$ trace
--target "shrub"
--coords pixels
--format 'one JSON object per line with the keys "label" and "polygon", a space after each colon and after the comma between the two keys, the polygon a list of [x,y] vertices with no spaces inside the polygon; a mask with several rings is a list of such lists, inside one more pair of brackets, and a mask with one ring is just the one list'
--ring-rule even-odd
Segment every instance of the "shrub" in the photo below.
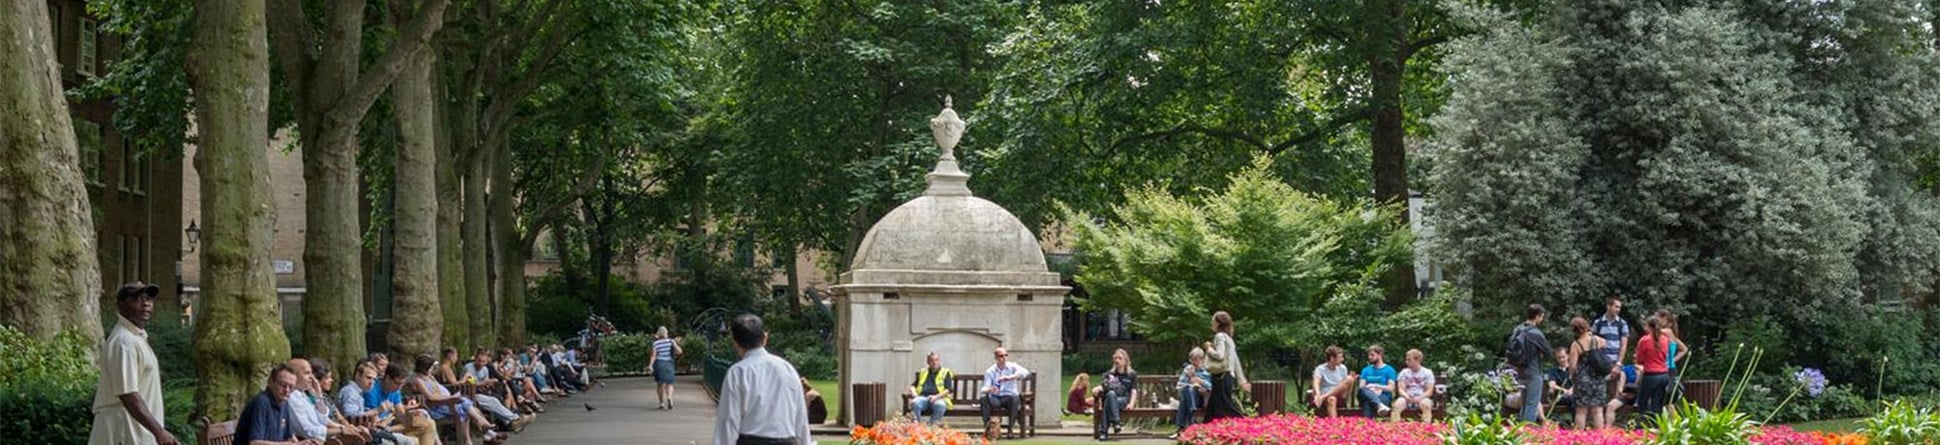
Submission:
{"label": "shrub", "polygon": [[1885,409],[1876,415],[1861,421],[1862,426],[1858,432],[1867,436],[1880,445],[1905,445],[1940,443],[1940,415],[1935,414],[1932,410],[1897,401],[1887,405]]}
{"label": "shrub", "polygon": [[0,436],[19,443],[48,444],[81,444],[86,442],[92,422],[92,399],[99,372],[87,361],[91,341],[78,333],[67,332],[48,342],[37,341],[9,326],[0,326],[0,349],[7,352],[0,355],[0,414]]}
{"label": "shrub", "polygon": [[606,355],[606,375],[636,375],[648,373],[647,365],[649,357],[652,352],[651,345],[653,337],[649,334],[631,333],[622,333],[603,337],[602,347]]}
{"label": "shrub", "polygon": [[147,325],[148,341],[157,358],[164,383],[183,382],[193,384],[197,377],[193,357],[192,328],[188,326],[173,322],[159,321]]}

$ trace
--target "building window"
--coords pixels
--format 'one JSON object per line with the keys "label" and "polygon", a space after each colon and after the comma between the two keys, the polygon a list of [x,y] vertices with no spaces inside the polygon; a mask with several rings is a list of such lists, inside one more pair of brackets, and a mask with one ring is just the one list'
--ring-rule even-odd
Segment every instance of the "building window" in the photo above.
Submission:
{"label": "building window", "polygon": [[129,139],[124,138],[121,145],[121,190],[138,195],[144,195],[147,190],[148,171],[146,161]]}
{"label": "building window", "polygon": [[76,140],[85,179],[91,185],[99,187],[104,185],[102,179],[103,157],[102,136],[102,130],[100,125],[77,114],[72,116],[73,126],[76,136]]}
{"label": "building window", "polygon": [[97,67],[98,29],[94,20],[83,16],[77,29],[78,34],[76,46],[77,50],[76,59],[76,73],[94,77]]}

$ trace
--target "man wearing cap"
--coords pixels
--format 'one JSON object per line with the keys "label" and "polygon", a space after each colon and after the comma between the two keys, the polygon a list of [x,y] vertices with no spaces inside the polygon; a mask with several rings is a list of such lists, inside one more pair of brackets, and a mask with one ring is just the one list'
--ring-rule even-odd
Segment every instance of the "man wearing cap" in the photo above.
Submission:
{"label": "man wearing cap", "polygon": [[164,428],[162,422],[164,410],[158,361],[147,341],[145,327],[153,314],[155,297],[160,293],[157,286],[139,282],[131,282],[121,286],[116,295],[117,323],[99,346],[97,357],[101,370],[93,405],[94,416],[89,441],[89,445],[179,445],[178,440]]}

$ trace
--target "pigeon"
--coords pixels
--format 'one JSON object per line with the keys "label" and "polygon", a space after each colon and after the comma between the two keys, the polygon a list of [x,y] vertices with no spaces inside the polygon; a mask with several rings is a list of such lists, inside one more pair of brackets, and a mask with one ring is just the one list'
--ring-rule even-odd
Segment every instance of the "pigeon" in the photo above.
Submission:
{"label": "pigeon", "polygon": [[594,411],[597,409],[593,407],[593,406],[588,403],[587,404],[583,404],[586,410],[590,412],[590,411]]}

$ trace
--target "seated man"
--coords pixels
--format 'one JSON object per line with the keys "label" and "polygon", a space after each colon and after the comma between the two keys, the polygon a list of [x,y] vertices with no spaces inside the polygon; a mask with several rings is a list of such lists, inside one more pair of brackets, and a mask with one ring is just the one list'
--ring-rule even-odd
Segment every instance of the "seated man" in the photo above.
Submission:
{"label": "seated man", "polygon": [[1336,346],[1328,346],[1325,351],[1327,362],[1317,366],[1313,372],[1310,403],[1315,409],[1315,413],[1325,412],[1328,417],[1338,417],[1338,410],[1349,394],[1353,392],[1357,379],[1344,364],[1344,350]]}
{"label": "seated man", "polygon": [[[1573,395],[1569,385],[1573,383],[1567,370],[1561,367],[1562,362],[1560,359],[1558,365],[1549,367],[1545,372],[1546,376],[1546,387],[1553,398],[1551,402],[1552,409],[1564,409],[1566,413],[1569,408],[1574,408]],[[1568,357],[1568,345],[1554,348],[1556,357]]]}
{"label": "seated man", "polygon": [[491,356],[487,349],[480,348],[476,350],[470,362],[464,364],[460,378],[464,378],[473,382],[479,394],[486,394],[498,398],[508,407],[516,409],[517,405],[517,399],[508,387],[508,382],[491,361]]}
{"label": "seated man", "polygon": [[932,350],[926,357],[926,367],[916,372],[915,379],[909,387],[911,398],[910,414],[916,421],[921,421],[927,417],[930,424],[939,424],[951,405],[950,383],[954,377],[953,371],[940,365],[940,354]]}
{"label": "seated man", "polygon": [[[376,368],[376,363],[371,363],[371,383],[356,383],[365,389],[363,400],[364,412],[376,412],[376,423],[417,439],[417,443],[428,445],[438,442],[438,428],[431,418],[431,414],[415,397],[404,401],[404,388],[411,378],[411,370],[397,363]],[[379,368],[385,373],[381,380],[375,375]],[[344,412],[354,412],[345,401]]]}
{"label": "seated man", "polygon": [[1434,405],[1433,399],[1436,389],[1436,377],[1432,371],[1421,366],[1423,355],[1419,350],[1411,349],[1405,353],[1406,369],[1402,370],[1397,377],[1398,397],[1394,400],[1393,421],[1399,421],[1404,411],[1411,407],[1418,409],[1424,422],[1432,422]]}
{"label": "seated man", "polygon": [[285,364],[297,377],[296,389],[288,398],[289,424],[298,438],[324,440],[340,436],[349,437],[358,442],[369,442],[372,438],[368,431],[348,424],[335,422],[326,414],[325,408],[329,403],[319,404],[315,395],[319,382],[309,360],[301,358],[293,358]]}
{"label": "seated man", "polygon": [[297,387],[297,375],[286,366],[280,365],[272,370],[265,389],[248,402],[239,416],[234,434],[234,445],[320,445],[322,441],[311,439],[297,439],[289,421],[288,398]]}
{"label": "seated man", "polygon": [[[1208,399],[1212,375],[1203,367],[1206,356],[1204,348],[1196,347],[1189,351],[1188,362],[1180,371],[1178,381],[1175,385],[1178,395],[1177,413],[1175,417],[1175,425],[1180,431],[1193,424],[1193,415]],[[1176,432],[1169,436],[1167,440],[1176,440],[1180,433]]]}
{"label": "seated man", "polygon": [[980,404],[982,423],[985,427],[987,436],[994,437],[998,424],[991,419],[994,410],[1001,409],[1008,415],[1012,431],[1021,431],[1021,381],[1030,375],[1030,371],[1024,367],[1008,360],[1008,351],[1001,347],[994,349],[995,363],[984,372],[983,399]]}
{"label": "seated man", "polygon": [[[398,390],[402,385],[401,381],[393,385],[393,389],[388,392],[378,388],[381,403],[371,406],[365,401],[376,383],[376,368],[370,362],[360,362],[355,368],[350,382],[337,392],[337,405],[343,417],[349,419],[373,417],[373,437],[391,436],[394,442],[400,445],[437,445],[436,430],[421,410],[411,415],[409,419],[393,414],[404,405]],[[398,399],[395,403],[388,401],[394,397]],[[413,425],[413,420],[421,423]]]}
{"label": "seated man", "polygon": [[1398,376],[1396,370],[1384,362],[1384,349],[1376,344],[1367,349],[1368,364],[1360,371],[1359,378],[1360,383],[1359,396],[1364,417],[1373,418],[1379,415],[1387,415],[1391,410],[1389,404],[1395,393],[1394,383]]}

